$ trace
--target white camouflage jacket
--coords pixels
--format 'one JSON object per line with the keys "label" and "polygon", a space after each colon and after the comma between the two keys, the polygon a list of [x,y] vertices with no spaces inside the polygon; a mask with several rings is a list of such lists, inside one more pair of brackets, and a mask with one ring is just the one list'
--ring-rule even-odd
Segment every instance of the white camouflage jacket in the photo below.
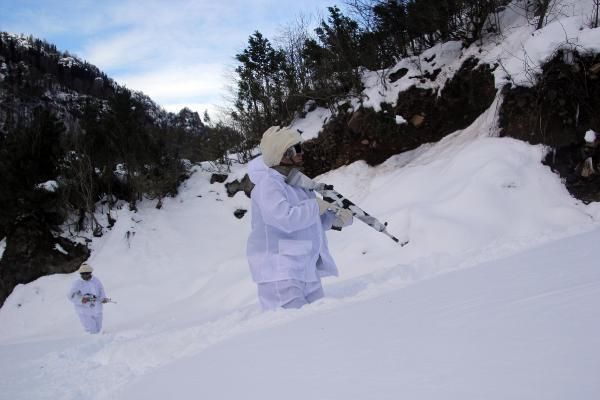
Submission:
{"label": "white camouflage jacket", "polygon": [[[96,277],[93,276],[88,282],[80,278],[75,281],[72,286],[68,296],[70,301],[74,304],[75,308],[78,313],[91,314],[102,313],[103,308],[102,299],[106,298],[105,292],[102,283]],[[86,295],[96,296],[97,301],[91,301],[86,303],[82,303],[82,298]]]}
{"label": "white camouflage jacket", "polygon": [[249,162],[248,174],[255,186],[252,191],[251,214],[251,231],[247,244],[247,256],[253,280],[259,283],[290,279],[295,279],[307,282],[317,281],[322,276],[338,275],[338,270],[328,248],[325,230],[330,229],[336,215],[330,211],[320,216],[315,194],[308,190],[288,185],[283,175],[264,164],[261,156]]}

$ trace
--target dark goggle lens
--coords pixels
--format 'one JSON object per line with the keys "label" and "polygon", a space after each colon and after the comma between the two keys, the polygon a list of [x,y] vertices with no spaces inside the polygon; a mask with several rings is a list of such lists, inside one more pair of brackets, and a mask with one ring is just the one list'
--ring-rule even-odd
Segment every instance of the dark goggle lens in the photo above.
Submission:
{"label": "dark goggle lens", "polygon": [[302,154],[302,149],[301,144],[298,143],[288,148],[284,154],[286,156],[290,158],[291,158],[298,154]]}
{"label": "dark goggle lens", "polygon": [[297,154],[302,154],[302,146],[300,143],[296,143],[296,144],[289,148],[290,153],[293,153],[294,157]]}

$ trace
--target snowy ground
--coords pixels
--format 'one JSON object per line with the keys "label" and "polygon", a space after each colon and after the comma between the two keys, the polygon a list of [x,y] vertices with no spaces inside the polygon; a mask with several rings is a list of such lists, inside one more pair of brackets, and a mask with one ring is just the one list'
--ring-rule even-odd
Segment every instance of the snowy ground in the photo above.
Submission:
{"label": "snowy ground", "polygon": [[[114,228],[92,243],[91,263],[116,304],[105,305],[104,333],[93,336],[84,334],[66,294],[76,274],[48,276],[17,287],[0,310],[0,399],[50,399],[79,400],[192,398],[225,399],[500,399],[600,399],[600,247],[600,204],[583,205],[570,196],[556,175],[540,163],[546,149],[507,138],[494,137],[498,100],[471,126],[440,141],[394,157],[376,168],[358,162],[319,177],[388,225],[391,234],[411,242],[404,248],[358,221],[344,231],[328,233],[332,253],[340,267],[341,277],[324,280],[326,298],[301,310],[260,313],[244,254],[250,214],[239,220],[232,215],[237,208],[249,208],[249,201],[242,192],[228,199],[223,184],[209,184],[210,173],[198,168],[174,199],[167,199],[158,211],[150,201],[142,203],[137,213],[118,209]],[[453,43],[438,47],[438,61],[449,66],[440,77],[446,80],[468,51],[460,52]],[[553,49],[538,37],[515,30],[506,32],[513,42],[499,46],[506,49],[522,36],[542,59]],[[296,122],[312,138],[328,112],[318,109],[305,120]],[[375,88],[376,83],[366,88],[374,105],[386,98],[395,98],[394,88]],[[243,177],[244,166],[235,166],[228,180]],[[581,29],[582,45],[599,30]],[[509,54],[489,44],[484,54]],[[547,40],[557,35],[549,24]]]}
{"label": "snowy ground", "polygon": [[[209,398],[237,399],[241,398],[294,399],[499,399],[595,399],[600,393],[600,269],[589,260],[599,258],[600,229],[527,251],[517,255],[431,279],[363,301],[335,309],[319,303],[318,310],[298,312],[296,318],[283,325],[241,335],[213,346],[202,353],[183,359],[149,374],[131,384],[117,398],[140,399],[189,398],[192,393],[207,393]],[[401,282],[405,267],[399,266],[388,283]]]}

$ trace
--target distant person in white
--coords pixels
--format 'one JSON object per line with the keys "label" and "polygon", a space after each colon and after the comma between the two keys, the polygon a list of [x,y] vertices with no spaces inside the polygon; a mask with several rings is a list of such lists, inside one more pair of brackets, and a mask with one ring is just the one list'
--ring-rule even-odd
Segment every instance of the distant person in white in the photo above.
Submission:
{"label": "distant person in white", "polygon": [[351,211],[343,209],[336,212],[330,210],[331,204],[315,196],[314,192],[286,184],[285,179],[293,168],[302,169],[303,159],[300,134],[289,129],[276,127],[271,127],[263,135],[260,145],[262,156],[256,158],[249,163],[248,172],[250,179],[255,185],[251,194],[251,231],[247,244],[247,256],[253,280],[257,283],[259,300],[263,309],[290,308],[298,308],[322,298],[324,294],[320,278],[324,276],[338,275],[337,267],[329,251],[326,237],[324,231],[331,228],[334,222],[338,226],[349,226],[353,219]]}
{"label": "distant person in white", "polygon": [[103,309],[103,304],[111,300],[107,298],[102,284],[98,278],[92,276],[93,268],[86,263],[83,263],[78,270],[81,278],[74,282],[69,293],[69,299],[74,304],[76,312],[84,329],[89,333],[94,334],[99,333],[102,327]]}

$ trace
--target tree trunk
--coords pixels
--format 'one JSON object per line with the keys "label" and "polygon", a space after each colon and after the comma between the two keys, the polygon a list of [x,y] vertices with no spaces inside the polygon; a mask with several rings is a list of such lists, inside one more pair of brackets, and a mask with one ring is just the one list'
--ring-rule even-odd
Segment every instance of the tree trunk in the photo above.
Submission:
{"label": "tree trunk", "polygon": [[537,7],[536,13],[539,17],[538,24],[537,22],[536,30],[538,30],[544,27],[547,15],[551,0],[539,0]]}

